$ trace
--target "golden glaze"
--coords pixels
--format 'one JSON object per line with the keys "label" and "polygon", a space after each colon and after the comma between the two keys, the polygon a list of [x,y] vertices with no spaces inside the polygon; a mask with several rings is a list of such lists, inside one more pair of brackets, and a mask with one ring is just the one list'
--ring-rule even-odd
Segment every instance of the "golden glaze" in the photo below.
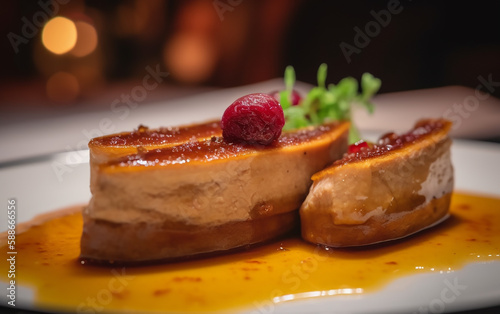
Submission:
{"label": "golden glaze", "polygon": [[170,144],[183,143],[192,138],[209,138],[213,136],[220,136],[222,132],[220,125],[220,121],[216,120],[198,124],[174,127],[164,127],[157,129],[150,129],[144,126],[139,126],[138,129],[131,132],[127,132],[109,135],[92,139],[89,144],[92,147],[104,146],[108,147],[145,146],[158,146],[166,144]]}
{"label": "golden glaze", "polygon": [[316,146],[329,138],[331,133],[340,134],[349,128],[349,123],[343,122],[322,125],[317,127],[310,127],[283,133],[279,139],[268,146],[226,142],[222,137],[212,137],[209,139],[200,139],[200,141],[188,141],[184,143],[132,154],[118,159],[112,160],[101,166],[104,168],[115,168],[153,166],[163,166],[177,164],[194,163],[192,162],[202,163],[233,158],[238,158],[256,154],[281,150],[284,152],[288,149],[292,149],[296,146],[306,147],[308,144]]}
{"label": "golden glaze", "polygon": [[314,175],[312,179],[315,180],[328,173],[332,172],[335,168],[346,164],[358,162],[368,161],[373,158],[379,158],[390,159],[395,155],[401,155],[410,153],[418,148],[420,148],[429,143],[434,142],[438,139],[446,137],[452,126],[452,122],[442,119],[425,119],[417,122],[413,129],[404,134],[398,135],[391,133],[382,136],[380,143],[376,143],[368,149],[363,149],[356,153],[346,154],[342,159],[338,160],[330,167]]}
{"label": "golden glaze", "polygon": [[[38,226],[32,227],[17,236],[17,262],[16,283],[20,286],[29,286],[35,290],[35,306],[39,308],[86,312],[110,310],[139,312],[154,311],[190,312],[195,311],[233,311],[239,307],[251,311],[263,308],[272,308],[274,303],[285,300],[281,296],[292,295],[298,299],[314,295],[310,292],[327,291],[331,294],[341,294],[374,292],[396,279],[414,274],[452,272],[458,270],[467,264],[477,262],[500,261],[500,199],[455,193],[452,200],[451,217],[438,226],[405,239],[376,246],[353,249],[333,249],[327,250],[308,244],[296,237],[288,238],[238,253],[178,263],[138,267],[99,267],[78,264],[80,234],[82,229],[81,213],[77,212],[50,219]],[[0,259],[0,266],[3,270],[8,268],[6,259]],[[7,252],[3,233],[1,250]],[[1,272],[0,280],[7,281],[6,272]]]}
{"label": "golden glaze", "polygon": [[108,135],[92,139],[89,143],[91,155],[91,163],[102,163],[131,154],[137,154],[139,150],[146,151],[154,149],[178,145],[193,140],[202,140],[209,139],[214,136],[221,136],[222,132],[219,119],[202,123],[173,127],[165,127],[157,129],[150,129],[144,126],[139,126],[135,131]]}

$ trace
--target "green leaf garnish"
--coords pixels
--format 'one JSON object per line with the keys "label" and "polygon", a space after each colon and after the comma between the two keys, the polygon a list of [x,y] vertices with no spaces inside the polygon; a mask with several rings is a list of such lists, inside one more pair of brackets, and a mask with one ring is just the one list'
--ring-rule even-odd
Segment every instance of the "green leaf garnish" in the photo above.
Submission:
{"label": "green leaf garnish", "polygon": [[320,66],[317,74],[318,86],[311,89],[309,92],[298,105],[292,106],[290,101],[291,95],[295,81],[295,73],[293,67],[288,66],[285,71],[285,82],[286,90],[280,93],[280,102],[283,108],[285,117],[285,123],[284,130],[289,130],[313,125],[319,125],[326,122],[332,121],[347,120],[351,121],[351,126],[349,134],[349,143],[354,143],[360,140],[360,136],[359,131],[352,121],[351,113],[352,105],[356,103],[366,107],[369,113],[373,113],[374,105],[369,101],[372,97],[380,88],[381,84],[381,80],[368,73],[363,74],[361,80],[361,93],[358,92],[358,81],[351,77],[344,78],[336,85],[330,84],[326,88],[327,65],[323,63]]}
{"label": "green leaf garnish", "polygon": [[296,78],[295,77],[295,72],[292,66],[287,66],[285,70],[284,78],[285,84],[285,90],[280,92],[280,103],[283,108],[283,109],[288,108],[292,105],[290,101],[291,97],[291,95]]}
{"label": "green leaf garnish", "polygon": [[327,73],[327,65],[323,63],[320,66],[318,69],[317,77],[318,83],[318,87],[325,88],[325,84]]}
{"label": "green leaf garnish", "polygon": [[287,66],[285,70],[285,86],[287,91],[291,93],[293,89],[294,84],[296,79],[295,74],[294,68],[291,66]]}

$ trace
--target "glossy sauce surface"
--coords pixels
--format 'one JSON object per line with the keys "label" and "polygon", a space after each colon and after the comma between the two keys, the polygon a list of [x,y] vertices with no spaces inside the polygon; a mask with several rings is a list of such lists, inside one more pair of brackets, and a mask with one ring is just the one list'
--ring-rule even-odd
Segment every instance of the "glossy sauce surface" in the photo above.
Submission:
{"label": "glossy sauce surface", "polygon": [[[454,194],[451,209],[451,217],[440,225],[407,238],[382,245],[352,249],[326,249],[308,244],[295,236],[244,251],[220,256],[170,264],[135,267],[104,267],[83,265],[78,262],[80,236],[82,229],[82,219],[78,209],[30,228],[16,237],[17,261],[16,284],[31,287],[35,290],[35,305],[40,308],[59,309],[91,313],[105,310],[152,311],[230,311],[241,308],[251,311],[270,304],[283,301],[291,297],[302,298],[324,292],[330,294],[353,294],[377,291],[395,279],[415,274],[452,272],[469,263],[493,261],[500,261],[500,199],[475,196],[464,194]],[[0,259],[0,268],[8,269],[6,259]],[[1,281],[7,281],[6,272],[1,272],[0,277]],[[1,248],[5,253],[7,249],[4,243]]]}

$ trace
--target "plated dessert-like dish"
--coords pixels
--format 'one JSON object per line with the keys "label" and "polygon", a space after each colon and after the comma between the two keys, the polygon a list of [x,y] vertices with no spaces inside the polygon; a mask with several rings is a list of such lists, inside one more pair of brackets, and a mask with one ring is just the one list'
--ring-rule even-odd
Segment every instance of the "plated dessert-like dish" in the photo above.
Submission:
{"label": "plated dessert-like dish", "polygon": [[[218,121],[157,129],[140,126],[137,130],[94,139],[91,143],[91,186],[94,199],[90,204],[52,212],[16,227],[16,283],[23,298],[18,305],[48,311],[75,312],[221,312],[286,310],[279,303],[318,297],[322,298],[292,305],[295,309],[319,312],[334,308],[363,313],[372,305],[380,312],[403,310],[407,312],[432,311],[440,292],[451,284],[459,293],[452,304],[444,303],[447,309],[479,306],[469,300],[499,301],[493,291],[497,291],[500,238],[499,198],[449,192],[453,186],[453,169],[449,160],[449,122],[439,119],[429,119],[418,122],[413,129],[401,135],[387,134],[376,143],[360,142],[350,118],[350,100],[369,107],[369,93],[358,94],[353,80],[343,80],[334,86],[325,86],[319,74],[318,86],[302,99],[288,84],[286,90],[266,95],[254,94],[235,101]],[[175,263],[157,263],[161,260],[227,250],[240,245],[246,249]],[[417,299],[407,291],[408,284],[426,295]],[[84,262],[90,259],[111,263],[109,268]],[[405,238],[380,245],[358,246],[401,237]],[[0,278],[0,284],[13,283],[6,271]],[[361,82],[362,91],[371,90],[369,77]],[[5,237],[0,237],[0,245],[5,252],[10,250]],[[10,261],[2,259],[0,266],[8,270]],[[430,226],[427,230],[409,238],[405,236]],[[335,248],[331,246],[357,246],[353,248]],[[298,231],[284,236],[291,228]],[[118,262],[135,264],[131,268]],[[34,293],[23,293],[27,287]]]}
{"label": "plated dessert-like dish", "polygon": [[[262,242],[284,235],[298,225],[298,207],[303,238],[309,242],[331,246],[359,246],[400,238],[430,226],[447,215],[453,184],[453,168],[451,164],[449,130],[452,124],[445,120],[422,120],[410,131],[399,136],[393,133],[383,136],[376,144],[355,143],[347,154],[348,131],[352,129],[346,120],[349,112],[335,112],[340,122],[326,122],[329,112],[339,109],[325,102],[329,92],[325,89],[316,90],[317,99],[306,98],[303,105],[300,97],[289,88],[286,93],[252,94],[239,98],[227,108],[221,120],[170,129],[150,130],[144,127],[130,133],[123,133],[94,139],[90,142],[92,199],[84,212],[84,225],[81,243],[81,257],[86,260],[125,263],[163,260],[225,250]],[[286,118],[292,115],[297,125],[282,133]]]}

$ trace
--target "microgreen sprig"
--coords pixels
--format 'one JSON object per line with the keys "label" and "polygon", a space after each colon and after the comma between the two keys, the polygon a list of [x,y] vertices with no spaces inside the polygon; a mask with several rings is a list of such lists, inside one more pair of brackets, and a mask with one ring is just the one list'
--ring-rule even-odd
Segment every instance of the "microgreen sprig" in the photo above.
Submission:
{"label": "microgreen sprig", "polygon": [[295,129],[312,125],[318,125],[330,121],[347,120],[351,121],[351,128],[349,134],[349,142],[352,143],[356,142],[361,138],[358,130],[352,121],[352,105],[356,103],[365,107],[369,113],[373,113],[374,109],[374,105],[370,102],[371,97],[378,91],[381,85],[381,80],[368,73],[363,74],[361,80],[361,93],[358,93],[358,81],[351,77],[347,77],[339,81],[336,85],[330,84],[326,87],[327,68],[327,64],[321,64],[318,70],[317,77],[318,85],[310,90],[304,99],[297,106],[292,106],[290,99],[295,81],[295,73],[293,67],[288,66],[285,71],[285,90],[280,93],[280,102],[284,111],[286,124],[285,122],[284,130]]}

